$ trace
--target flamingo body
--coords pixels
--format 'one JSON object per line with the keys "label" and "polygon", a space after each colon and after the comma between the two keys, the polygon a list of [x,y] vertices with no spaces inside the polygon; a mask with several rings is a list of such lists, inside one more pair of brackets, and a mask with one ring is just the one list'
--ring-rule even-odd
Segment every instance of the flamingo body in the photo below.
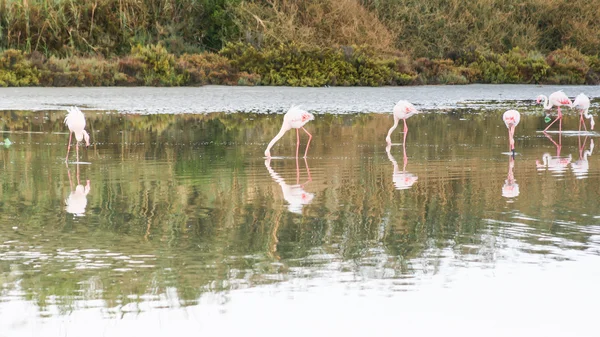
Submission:
{"label": "flamingo body", "polygon": [[590,106],[590,100],[585,94],[581,93],[575,99],[571,105],[571,107],[580,110],[580,127],[582,123],[587,132],[587,128],[585,126],[584,117],[590,119],[591,129],[593,131],[595,123],[592,115],[590,115],[588,111]]}
{"label": "flamingo body", "polygon": [[508,129],[509,137],[509,150],[513,152],[513,156],[514,154],[514,132],[517,125],[519,124],[520,120],[520,114],[518,111],[514,110],[508,110],[503,114],[502,118],[505,124]]}
{"label": "flamingo body", "polygon": [[269,158],[271,157],[270,150],[275,143],[290,129],[295,128],[297,133],[297,145],[296,156],[298,156],[299,138],[298,129],[302,129],[308,134],[309,138],[306,149],[304,157],[306,157],[312,136],[304,127],[305,124],[314,119],[314,115],[296,106],[292,106],[284,116],[284,119],[280,131],[271,141],[268,145],[265,151],[265,156]]}
{"label": "flamingo body", "polygon": [[68,112],[64,120],[64,124],[65,123],[69,129],[69,141],[66,159],[67,162],[72,139],[72,135],[75,134],[76,141],[77,161],[78,159],[78,148],[79,142],[85,140],[86,146],[89,146],[89,135],[85,129],[86,124],[85,117],[81,110],[76,107],[71,107],[67,109]]}
{"label": "flamingo body", "polygon": [[406,123],[406,119],[407,119],[413,115],[420,113],[414,106],[414,105],[409,102],[405,100],[401,100],[396,103],[393,109],[394,125],[390,128],[386,137],[386,141],[389,146],[391,143],[391,135],[392,133],[398,125],[400,119],[402,119],[404,123],[404,141],[405,141],[408,128]]}
{"label": "flamingo body", "polygon": [[543,130],[546,131],[559,119],[559,131],[562,127],[562,119],[561,106],[571,106],[572,104],[571,100],[568,97],[562,90],[552,93],[548,98],[544,95],[539,95],[536,99],[536,103],[539,104],[543,101],[543,106],[545,110],[550,110],[553,106],[557,106],[558,117]]}

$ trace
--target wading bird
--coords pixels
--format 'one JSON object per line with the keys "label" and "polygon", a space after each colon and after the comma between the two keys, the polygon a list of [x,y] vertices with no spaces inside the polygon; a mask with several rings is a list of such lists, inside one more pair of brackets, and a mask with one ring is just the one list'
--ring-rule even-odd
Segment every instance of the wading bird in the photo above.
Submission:
{"label": "wading bird", "polygon": [[402,119],[404,123],[404,138],[403,142],[405,142],[408,129],[406,122],[406,119],[412,116],[412,115],[420,113],[409,101],[401,100],[394,106],[393,110],[394,124],[389,130],[386,139],[387,144],[391,146],[391,134],[395,129],[398,125],[400,119]]}
{"label": "wading bird", "polygon": [[296,157],[298,157],[298,152],[300,143],[299,132],[300,128],[306,132],[309,137],[306,148],[304,158],[306,158],[308,150],[312,136],[304,127],[305,124],[314,119],[314,115],[295,106],[292,106],[284,116],[283,124],[280,131],[271,141],[268,145],[265,151],[265,157],[271,158],[270,149],[289,129],[296,128],[297,140]]}
{"label": "wading bird", "polygon": [[85,129],[86,123],[84,115],[79,108],[75,107],[71,107],[67,109],[68,113],[63,122],[68,126],[69,130],[69,142],[65,161],[68,161],[68,157],[70,149],[72,138],[72,134],[75,134],[76,141],[76,145],[77,161],[79,161],[78,146],[80,141],[85,140],[87,146],[89,146],[89,136]]}
{"label": "wading bird", "polygon": [[581,93],[575,99],[571,105],[571,108],[575,108],[580,110],[580,116],[579,131],[581,131],[581,125],[583,125],[585,130],[587,131],[585,124],[584,117],[590,119],[591,129],[593,131],[595,123],[592,115],[590,115],[588,111],[590,106],[590,100],[585,94]]}
{"label": "wading bird", "polygon": [[543,108],[546,110],[550,110],[554,106],[556,106],[558,111],[558,117],[547,126],[543,131],[547,131],[558,119],[559,121],[559,131],[562,131],[562,119],[561,106],[566,106],[571,107],[572,103],[565,93],[561,90],[553,93],[548,97],[541,95],[537,96],[536,101],[537,104],[540,104],[543,99]]}
{"label": "wading bird", "polygon": [[514,135],[515,127],[519,124],[520,118],[520,113],[515,110],[509,110],[504,113],[502,118],[505,124],[508,129],[509,141],[509,151],[511,151],[513,156],[515,155],[514,142]]}

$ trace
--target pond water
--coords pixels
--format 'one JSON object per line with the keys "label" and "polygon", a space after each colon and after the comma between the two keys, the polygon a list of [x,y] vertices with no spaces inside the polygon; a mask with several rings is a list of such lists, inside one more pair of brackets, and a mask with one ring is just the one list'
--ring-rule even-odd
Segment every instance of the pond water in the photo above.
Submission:
{"label": "pond water", "polygon": [[[71,336],[326,335],[597,336],[596,307],[600,300],[600,159],[597,132],[578,132],[578,115],[567,108],[562,132],[541,133],[547,124],[535,97],[562,88],[571,98],[584,91],[592,98],[592,115],[599,112],[600,87],[475,85],[396,88],[233,88],[229,87],[171,88],[0,88],[0,121],[2,133],[0,193],[0,336]],[[268,142],[279,131],[285,110],[292,104],[300,104],[317,115],[305,128],[313,135],[307,158],[295,158],[296,135],[289,131],[271,151],[275,157],[268,161],[262,156]],[[79,105],[85,113],[92,144],[64,162],[69,133],[63,123],[67,105]],[[392,135],[393,146],[386,148],[385,136],[392,123],[391,110],[397,99],[409,99],[426,113],[410,117],[405,145],[400,126]],[[516,156],[508,156],[508,133],[500,117],[507,108],[517,108],[522,116],[516,131]],[[307,138],[301,134],[302,152]]]}

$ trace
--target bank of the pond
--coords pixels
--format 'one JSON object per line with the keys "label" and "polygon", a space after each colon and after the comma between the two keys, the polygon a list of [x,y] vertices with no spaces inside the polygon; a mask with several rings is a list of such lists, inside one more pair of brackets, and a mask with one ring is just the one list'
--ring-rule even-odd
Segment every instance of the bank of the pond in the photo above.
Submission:
{"label": "bank of the pond", "polygon": [[162,45],[134,46],[128,55],[111,57],[95,56],[47,57],[39,52],[26,53],[11,48],[0,53],[0,86],[194,86],[211,84],[230,85],[266,85],[289,86],[387,86],[437,84],[501,83],[529,84],[600,84],[600,57],[582,54],[574,48],[566,47],[546,54],[514,48],[506,53],[497,53],[475,50],[458,54],[446,59],[413,58],[401,53],[383,55],[363,46],[348,46],[336,48],[302,47],[293,43],[281,44],[277,47],[257,48],[249,44],[229,43],[217,53],[208,52],[176,55],[171,53]]}

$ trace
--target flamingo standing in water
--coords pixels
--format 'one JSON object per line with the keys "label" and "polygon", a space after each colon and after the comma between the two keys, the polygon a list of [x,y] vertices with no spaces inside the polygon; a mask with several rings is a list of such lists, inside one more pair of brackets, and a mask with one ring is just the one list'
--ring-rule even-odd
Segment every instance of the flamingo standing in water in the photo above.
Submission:
{"label": "flamingo standing in water", "polygon": [[308,150],[312,136],[304,127],[305,124],[314,119],[314,115],[295,106],[292,106],[284,116],[283,124],[280,131],[271,141],[268,145],[265,151],[265,157],[269,158],[271,157],[270,150],[273,145],[290,129],[295,128],[297,135],[297,140],[296,157],[298,157],[298,152],[300,143],[299,134],[299,129],[304,130],[309,137],[305,151],[304,158],[306,158]]}
{"label": "flamingo standing in water", "polygon": [[86,123],[84,115],[79,108],[75,107],[71,107],[67,109],[68,113],[63,122],[68,126],[70,135],[69,140],[66,158],[65,160],[67,163],[72,139],[72,134],[75,134],[76,141],[76,145],[77,161],[79,161],[78,146],[80,141],[85,140],[87,146],[89,146],[89,136],[85,129]]}
{"label": "flamingo standing in water", "polygon": [[544,95],[539,95],[536,99],[536,103],[539,104],[543,99],[543,109],[550,110],[554,106],[556,106],[558,111],[558,117],[543,130],[544,132],[548,130],[558,119],[559,121],[559,131],[562,131],[562,119],[561,106],[571,106],[572,104],[571,100],[567,96],[562,90],[552,93],[548,98]]}
{"label": "flamingo standing in water", "polygon": [[592,115],[590,115],[588,111],[590,106],[590,100],[585,94],[581,93],[575,99],[571,105],[572,108],[577,108],[580,112],[580,116],[579,131],[581,131],[581,125],[583,124],[585,130],[587,131],[585,124],[584,117],[590,119],[591,129],[593,131],[595,123]]}
{"label": "flamingo standing in water", "polygon": [[394,124],[389,130],[386,139],[387,144],[391,146],[391,135],[392,133],[398,125],[400,119],[402,119],[404,123],[404,142],[406,141],[406,137],[408,129],[406,122],[406,119],[412,116],[412,115],[420,113],[409,101],[401,100],[394,106],[393,110]]}
{"label": "flamingo standing in water", "polygon": [[508,129],[509,139],[509,151],[511,151],[514,158],[515,153],[514,146],[514,135],[515,127],[519,124],[520,118],[520,113],[515,110],[509,110],[504,113],[502,118],[505,124]]}

